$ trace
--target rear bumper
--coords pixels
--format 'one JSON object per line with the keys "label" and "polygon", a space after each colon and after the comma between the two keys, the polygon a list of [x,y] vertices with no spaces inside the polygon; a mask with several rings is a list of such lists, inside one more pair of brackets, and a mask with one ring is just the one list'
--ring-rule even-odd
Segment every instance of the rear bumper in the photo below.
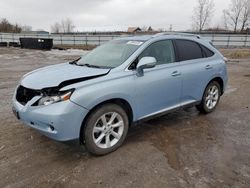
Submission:
{"label": "rear bumper", "polygon": [[32,128],[37,130],[44,135],[55,140],[60,141],[65,141],[77,139],[79,138],[82,122],[88,112],[88,110],[70,101],[70,100],[57,103],[46,106],[29,106],[28,103],[24,106],[19,103],[16,99],[13,99],[13,110],[15,115],[19,119],[25,124]]}

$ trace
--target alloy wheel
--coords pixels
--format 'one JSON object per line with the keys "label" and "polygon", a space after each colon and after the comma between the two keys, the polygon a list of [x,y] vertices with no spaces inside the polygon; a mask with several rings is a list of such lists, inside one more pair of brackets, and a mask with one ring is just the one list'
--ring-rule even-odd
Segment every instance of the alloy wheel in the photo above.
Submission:
{"label": "alloy wheel", "polygon": [[215,85],[211,85],[211,86],[207,91],[206,97],[205,100],[206,107],[210,110],[214,108],[217,105],[219,97],[219,90],[217,86]]}
{"label": "alloy wheel", "polygon": [[124,121],[119,113],[115,112],[108,112],[99,117],[94,126],[92,134],[94,142],[95,143],[97,147],[105,149],[105,148],[109,148],[113,146],[119,141],[123,134],[124,130]]}

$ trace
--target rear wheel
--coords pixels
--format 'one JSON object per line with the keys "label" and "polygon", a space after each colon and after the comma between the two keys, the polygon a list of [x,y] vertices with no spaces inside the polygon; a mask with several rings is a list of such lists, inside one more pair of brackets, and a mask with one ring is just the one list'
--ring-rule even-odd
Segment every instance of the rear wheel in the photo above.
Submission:
{"label": "rear wheel", "polygon": [[92,112],[89,117],[86,123],[85,128],[84,134],[85,142],[86,147],[89,152],[96,155],[104,155],[113,151],[117,149],[124,141],[127,134],[129,122],[128,121],[128,117],[126,113],[119,105],[113,104],[108,104],[101,106]]}
{"label": "rear wheel", "polygon": [[199,111],[206,114],[206,113],[210,113],[210,112],[214,111],[219,102],[220,98],[221,90],[220,86],[217,81],[212,81],[206,88],[204,93],[203,96],[202,100],[200,104],[196,106]]}

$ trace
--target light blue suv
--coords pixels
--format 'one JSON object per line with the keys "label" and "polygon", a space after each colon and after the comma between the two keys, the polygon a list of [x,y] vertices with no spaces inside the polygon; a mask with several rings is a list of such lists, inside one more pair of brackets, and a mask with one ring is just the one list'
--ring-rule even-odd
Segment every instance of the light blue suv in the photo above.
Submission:
{"label": "light blue suv", "polygon": [[198,36],[179,33],[173,34],[161,33],[153,36],[140,36],[121,38],[111,41],[95,49],[79,59],[71,62],[50,66],[33,71],[24,75],[15,91],[13,99],[13,111],[16,117],[32,128],[53,139],[60,141],[79,139],[86,147],[89,152],[98,155],[104,155],[117,149],[124,141],[131,123],[150,118],[188,106],[196,106],[198,110],[204,113],[212,112],[216,107],[227,83],[227,72],[224,57],[207,41]]}

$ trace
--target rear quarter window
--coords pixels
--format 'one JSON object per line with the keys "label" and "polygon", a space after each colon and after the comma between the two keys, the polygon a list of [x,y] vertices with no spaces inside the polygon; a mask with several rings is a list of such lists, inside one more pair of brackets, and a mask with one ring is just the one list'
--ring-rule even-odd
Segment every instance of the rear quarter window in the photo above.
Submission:
{"label": "rear quarter window", "polygon": [[214,54],[214,52],[213,52],[206,47],[202,45],[200,45],[202,49],[204,57],[212,57]]}
{"label": "rear quarter window", "polygon": [[203,58],[203,51],[199,44],[193,41],[188,40],[176,39],[175,42],[176,47],[178,54],[179,61],[183,61],[195,59]]}

